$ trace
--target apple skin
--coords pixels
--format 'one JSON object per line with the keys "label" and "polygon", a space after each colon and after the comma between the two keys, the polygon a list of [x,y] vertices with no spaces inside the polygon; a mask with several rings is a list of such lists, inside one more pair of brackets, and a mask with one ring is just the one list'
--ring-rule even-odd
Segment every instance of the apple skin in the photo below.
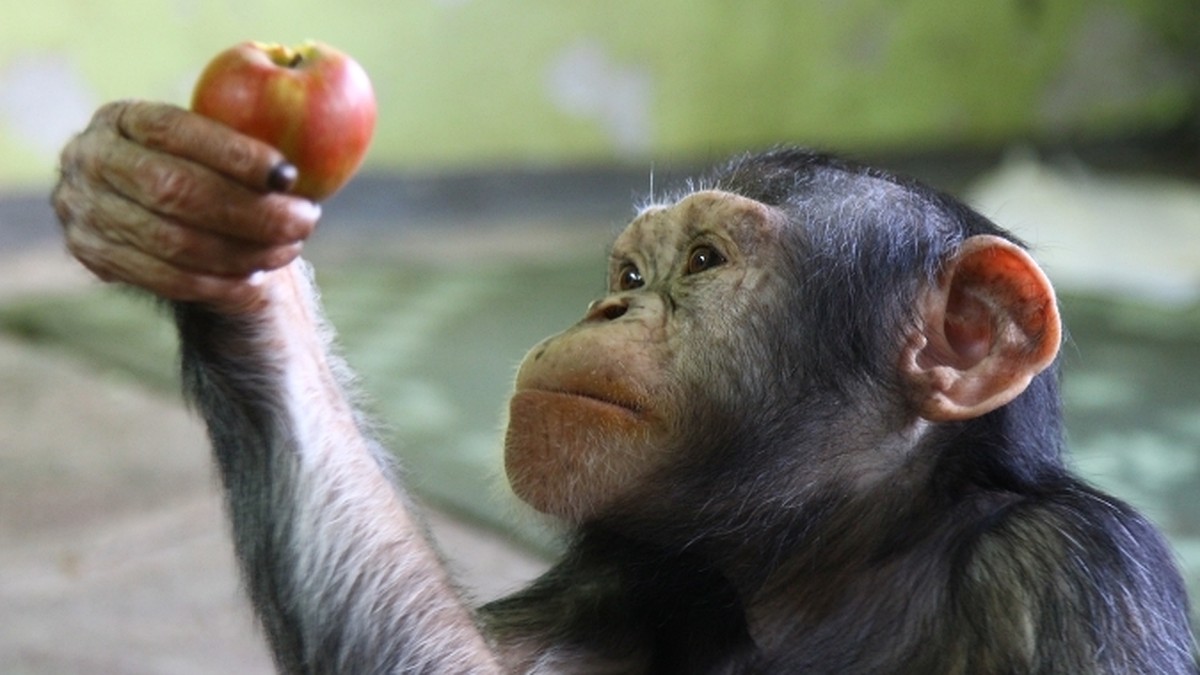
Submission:
{"label": "apple skin", "polygon": [[320,202],[341,188],[359,167],[372,137],[376,119],[376,104],[373,89],[364,69],[350,57],[326,44],[309,41],[293,49],[279,44],[245,41],[218,54],[205,68],[196,83],[191,106],[194,111],[278,148],[298,171],[298,179],[289,192]]}

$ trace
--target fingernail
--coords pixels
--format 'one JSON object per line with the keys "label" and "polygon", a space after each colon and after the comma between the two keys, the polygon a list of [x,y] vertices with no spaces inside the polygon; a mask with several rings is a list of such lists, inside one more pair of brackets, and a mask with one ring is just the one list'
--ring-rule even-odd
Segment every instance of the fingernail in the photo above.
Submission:
{"label": "fingernail", "polygon": [[310,223],[314,223],[320,219],[322,211],[321,205],[304,198],[292,200],[288,206],[291,215],[296,219]]}
{"label": "fingernail", "polygon": [[291,189],[298,179],[298,169],[292,164],[284,160],[276,164],[271,170],[267,179],[267,188],[273,192],[286,192]]}

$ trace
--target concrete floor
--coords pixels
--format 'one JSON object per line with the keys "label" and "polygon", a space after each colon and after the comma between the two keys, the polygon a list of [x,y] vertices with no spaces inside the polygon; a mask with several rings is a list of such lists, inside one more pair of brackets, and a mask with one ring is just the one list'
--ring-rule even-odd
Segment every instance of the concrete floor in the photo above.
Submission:
{"label": "concrete floor", "polygon": [[[72,353],[0,335],[0,672],[17,674],[84,673],[266,673],[272,670],[234,574],[220,503],[202,431],[177,399]],[[1138,213],[1147,222],[1171,221],[1153,235],[1131,234],[1127,224],[1089,212],[1058,228],[1039,220],[1048,211],[1113,210],[1102,202],[1114,192],[1106,183],[1059,174],[1043,175],[1017,162],[977,185],[979,199],[1026,237],[1045,246],[1052,278],[1074,288],[1096,287],[1172,303],[1194,303],[1200,288],[1200,205],[1193,185],[1151,195]],[[379,254],[381,248],[398,247],[419,258],[544,259],[562,253],[595,252],[595,270],[601,270],[601,251],[612,228],[555,229],[559,191],[549,191],[552,208],[531,225],[509,197],[463,205],[452,220],[477,224],[491,212],[510,224],[485,229],[416,227],[397,240],[392,218],[426,221],[430,214],[403,210],[406,203],[420,203],[429,191],[398,195],[381,184],[329,207],[325,231],[351,236],[321,235],[313,255],[336,263]],[[94,285],[60,250],[43,196],[27,210],[0,211],[0,303],[48,291],[71,292]],[[487,600],[522,584],[545,566],[541,559],[485,529],[431,510],[432,530],[472,596]],[[634,191],[618,180],[605,180],[599,185],[613,200],[595,197],[597,185],[575,190],[589,220],[617,223],[628,214],[622,205]],[[470,186],[478,194],[509,195],[505,188],[477,181]],[[1164,204],[1181,211],[1178,219],[1145,213]],[[1064,191],[1044,192],[1056,179],[1068,182]]]}

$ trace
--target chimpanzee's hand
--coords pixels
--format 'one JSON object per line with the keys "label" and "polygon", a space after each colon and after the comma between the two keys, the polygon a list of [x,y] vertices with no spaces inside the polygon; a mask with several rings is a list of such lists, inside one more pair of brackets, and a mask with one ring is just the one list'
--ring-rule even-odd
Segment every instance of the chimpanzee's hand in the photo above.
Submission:
{"label": "chimpanzee's hand", "polygon": [[284,267],[299,255],[302,242],[312,233],[321,210],[315,203],[283,193],[295,179],[295,171],[277,150],[188,111],[165,104],[125,101],[100,107],[87,129],[66,145],[61,158],[61,178],[53,193],[53,205],[63,226],[68,249],[99,278],[138,286],[169,300],[199,302],[223,312],[247,312],[259,307],[264,298],[261,272]]}

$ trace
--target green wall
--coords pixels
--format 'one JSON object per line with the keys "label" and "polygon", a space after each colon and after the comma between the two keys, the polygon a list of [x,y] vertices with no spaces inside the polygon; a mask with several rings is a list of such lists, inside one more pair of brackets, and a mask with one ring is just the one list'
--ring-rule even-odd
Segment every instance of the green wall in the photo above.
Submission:
{"label": "green wall", "polygon": [[609,1],[425,0],[312,2],[308,0],[136,1],[38,0],[8,10],[0,29],[0,187],[42,186],[51,180],[57,149],[102,100],[142,96],[185,104],[194,76],[213,53],[244,38],[293,43],[310,37],[334,44],[356,56],[373,76],[382,116],[368,163],[374,168],[451,169],[483,163],[542,164],[683,159],[786,140],[849,149],[999,142],[1016,137],[1068,134],[1098,135],[1177,124],[1197,99],[1196,42],[1200,33],[1200,4],[1192,0],[881,0],[740,2],[715,0]]}

